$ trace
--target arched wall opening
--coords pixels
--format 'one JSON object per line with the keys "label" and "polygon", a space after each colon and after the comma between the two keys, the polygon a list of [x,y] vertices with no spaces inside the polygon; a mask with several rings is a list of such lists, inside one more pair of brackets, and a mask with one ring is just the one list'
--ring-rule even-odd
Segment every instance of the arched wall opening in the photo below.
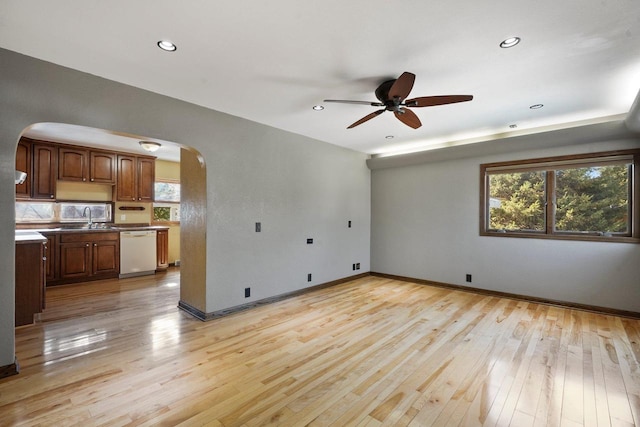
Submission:
{"label": "arched wall opening", "polygon": [[[366,155],[176,99],[5,50],[0,49],[3,76],[0,80],[0,222],[9,226],[0,228],[0,369],[14,362],[15,335],[14,326],[14,282],[15,162],[18,138],[27,127],[35,123],[67,123],[172,141],[194,148],[180,150],[197,167],[181,168],[202,176],[199,186],[192,185],[183,177],[184,191],[197,191],[204,195],[199,204],[188,207],[198,218],[187,243],[181,245],[181,302],[206,316],[238,306],[350,277],[354,274],[352,264],[359,261],[363,272],[369,271],[371,215],[371,175],[365,163]],[[188,281],[184,276],[190,265],[202,265]],[[193,243],[195,238],[206,239],[199,247]],[[262,224],[261,233],[255,232],[257,222]],[[306,244],[308,237],[314,237],[314,245]],[[182,223],[181,234],[190,235]],[[251,288],[250,298],[245,296],[247,287]],[[192,256],[186,253],[187,248],[194,248]]]}
{"label": "arched wall opening", "polygon": [[[206,169],[204,157],[195,149],[172,142],[130,133],[59,123],[36,123],[27,127],[17,139],[24,137],[32,141],[56,144],[66,144],[60,147],[73,146],[97,150],[104,150],[135,155],[153,155],[164,167],[164,172],[156,171],[155,180],[159,181],[168,175],[172,178],[177,176],[182,186],[180,223],[176,226],[170,226],[170,232],[173,239],[169,241],[170,247],[175,248],[171,262],[178,256],[187,262],[181,262],[180,274],[185,276],[185,286],[181,286],[180,306],[192,307],[205,312],[206,260],[206,233],[201,232],[206,228]],[[118,205],[114,192],[109,184],[75,183],[70,184],[66,181],[57,182],[58,195],[57,200],[80,202],[109,202]],[[126,222],[125,214],[115,208],[113,214],[113,227],[121,226],[133,223],[138,224],[153,224],[153,203],[141,203],[143,211],[133,211],[133,218]],[[153,141],[160,145],[158,151],[150,153],[141,147],[140,141]],[[29,166],[23,167],[16,161],[16,171],[23,168],[27,174],[26,182],[33,179],[34,170]],[[22,222],[16,228],[38,226]],[[166,165],[173,163],[178,164],[177,170]],[[20,202],[37,201],[32,199],[16,199]],[[48,224],[44,223],[41,228],[46,229]],[[58,157],[57,164],[62,160]],[[39,166],[34,163],[34,168]]]}

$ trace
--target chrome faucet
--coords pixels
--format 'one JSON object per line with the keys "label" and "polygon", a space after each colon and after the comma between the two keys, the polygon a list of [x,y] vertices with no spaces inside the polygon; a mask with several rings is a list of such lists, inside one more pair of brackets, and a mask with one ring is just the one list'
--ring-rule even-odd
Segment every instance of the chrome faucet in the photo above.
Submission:
{"label": "chrome faucet", "polygon": [[89,213],[88,228],[91,229],[92,227],[92,214],[91,209],[88,205],[86,208],[85,206],[83,213],[83,217],[86,217],[87,211],[87,209]]}

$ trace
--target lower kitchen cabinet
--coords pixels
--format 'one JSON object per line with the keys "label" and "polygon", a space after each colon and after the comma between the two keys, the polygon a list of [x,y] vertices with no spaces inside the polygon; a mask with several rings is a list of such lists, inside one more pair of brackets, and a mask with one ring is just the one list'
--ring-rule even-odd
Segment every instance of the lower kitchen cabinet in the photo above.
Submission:
{"label": "lower kitchen cabinet", "polygon": [[59,252],[59,275],[58,280],[63,282],[98,279],[118,276],[119,270],[119,236],[117,232],[106,232],[102,233],[65,233],[60,235]]}
{"label": "lower kitchen cabinet", "polygon": [[46,282],[48,283],[55,280],[59,278],[58,267],[58,253],[59,247],[57,234],[40,233],[47,238],[46,251],[45,255],[46,259],[45,268],[46,278]]}
{"label": "lower kitchen cabinet", "polygon": [[[46,275],[46,285],[50,286],[109,278],[120,277],[120,232],[111,230],[97,230],[83,231],[54,231],[40,233],[47,238],[46,261],[44,267]],[[169,230],[158,227],[156,234],[156,271],[166,270],[169,266]]]}
{"label": "lower kitchen cabinet", "polygon": [[45,253],[46,243],[38,241],[32,242],[16,243],[15,254],[15,326],[20,326],[34,323],[34,314],[42,312],[45,306]]}
{"label": "lower kitchen cabinet", "polygon": [[156,254],[157,256],[157,264],[156,271],[166,270],[169,266],[169,230],[157,230],[156,236],[157,240]]}

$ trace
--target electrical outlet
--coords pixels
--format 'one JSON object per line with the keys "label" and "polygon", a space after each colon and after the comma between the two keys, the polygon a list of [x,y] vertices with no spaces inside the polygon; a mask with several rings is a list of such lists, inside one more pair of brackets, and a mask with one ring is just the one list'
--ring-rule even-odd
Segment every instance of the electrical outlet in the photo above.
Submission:
{"label": "electrical outlet", "polygon": [[471,283],[472,281],[472,275],[470,274],[466,274],[466,282]]}
{"label": "electrical outlet", "polygon": [[250,288],[245,288],[244,293],[245,298],[251,297],[250,296],[251,291]]}
{"label": "electrical outlet", "polygon": [[352,222],[350,219],[348,222],[348,228],[351,228],[352,226]]}
{"label": "electrical outlet", "polygon": [[356,263],[355,265],[356,269],[355,267],[356,270],[360,270],[360,263]]}
{"label": "electrical outlet", "polygon": [[125,221],[126,219],[126,214],[121,214],[120,216],[120,220]]}
{"label": "electrical outlet", "polygon": [[307,276],[307,281],[310,282],[312,281],[312,275],[310,272]]}
{"label": "electrical outlet", "polygon": [[307,241],[306,239],[307,244],[313,244],[313,238],[307,238]]}
{"label": "electrical outlet", "polygon": [[260,222],[256,222],[255,225],[255,231],[257,232],[261,232],[261,224]]}
{"label": "electrical outlet", "polygon": [[354,270],[355,272],[356,268],[356,264],[354,264],[356,263],[352,264],[352,270]]}

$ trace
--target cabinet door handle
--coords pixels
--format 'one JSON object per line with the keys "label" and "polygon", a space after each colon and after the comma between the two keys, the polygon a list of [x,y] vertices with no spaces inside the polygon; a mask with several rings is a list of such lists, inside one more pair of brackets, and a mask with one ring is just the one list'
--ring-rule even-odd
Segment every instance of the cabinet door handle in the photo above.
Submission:
{"label": "cabinet door handle", "polygon": [[96,247],[98,246],[97,243],[94,243],[93,246]]}
{"label": "cabinet door handle", "polygon": [[89,243],[85,243],[87,244],[84,246],[89,247]]}
{"label": "cabinet door handle", "polygon": [[82,181],[85,182],[86,180],[86,178],[83,178]]}
{"label": "cabinet door handle", "polygon": [[53,199],[54,197],[53,193],[52,195],[51,193],[50,198]]}

